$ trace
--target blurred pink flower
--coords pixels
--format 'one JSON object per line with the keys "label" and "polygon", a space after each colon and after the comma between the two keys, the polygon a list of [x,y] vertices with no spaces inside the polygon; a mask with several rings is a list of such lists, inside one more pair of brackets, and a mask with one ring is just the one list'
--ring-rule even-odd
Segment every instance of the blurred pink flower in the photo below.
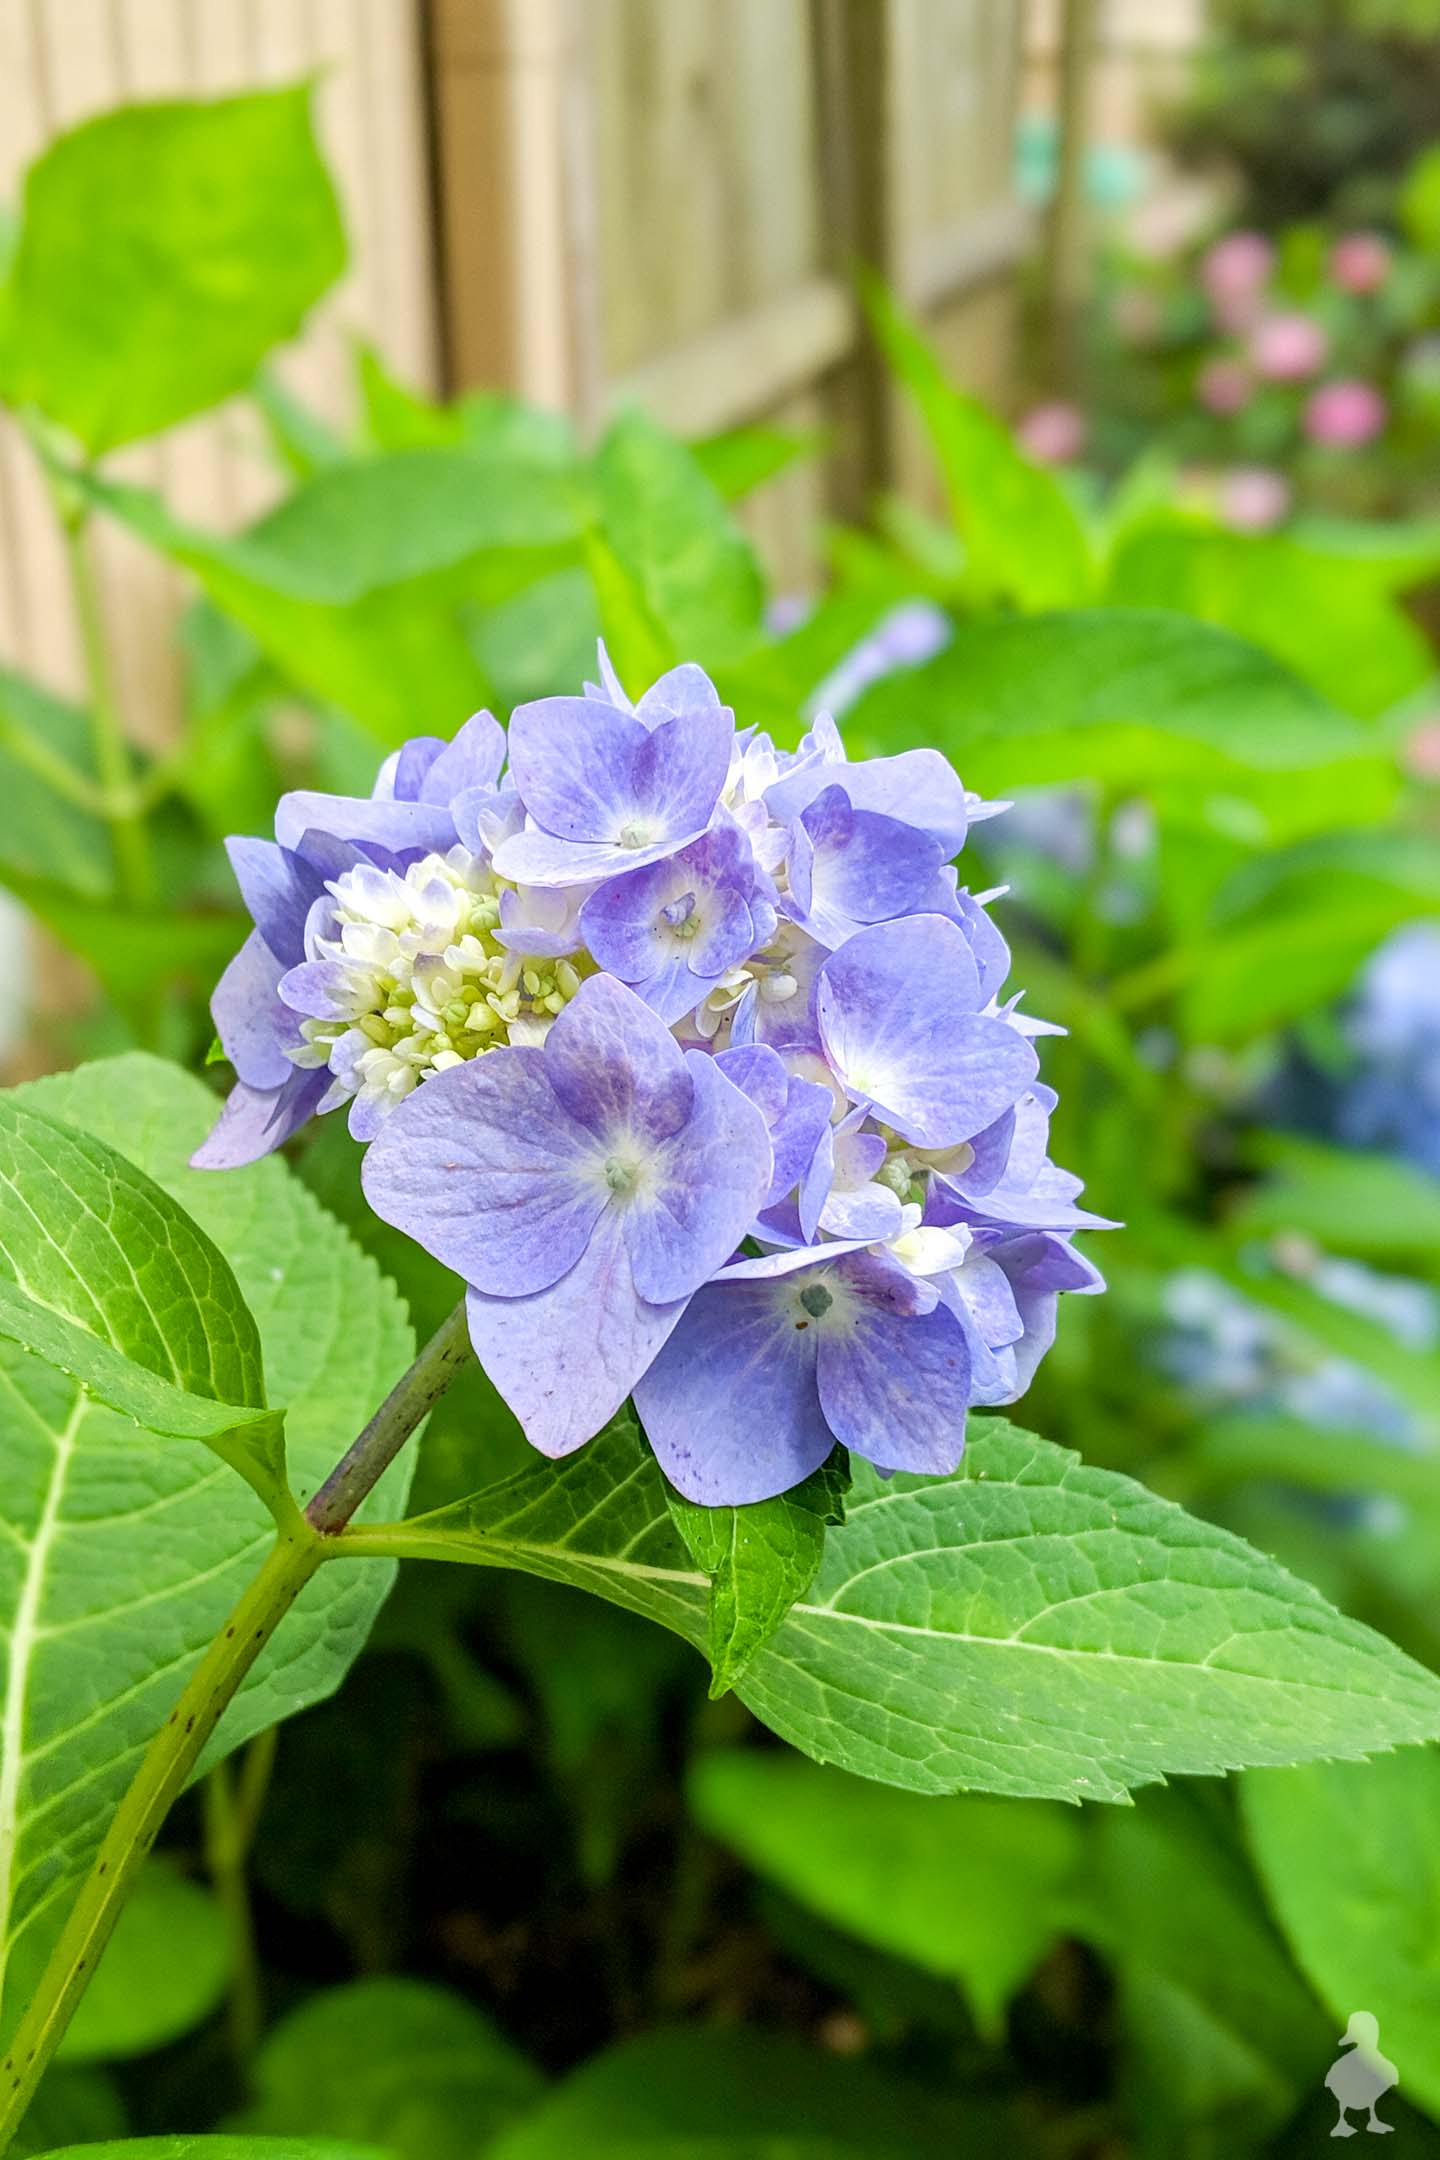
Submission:
{"label": "blurred pink flower", "polygon": [[1262,377],[1275,382],[1298,382],[1315,373],[1325,362],[1329,342],[1321,325],[1310,316],[1297,312],[1280,312],[1262,318],[1250,338],[1249,353],[1252,364]]}
{"label": "blurred pink flower", "polygon": [[1335,242],[1329,258],[1330,277],[1335,285],[1352,294],[1365,295],[1376,292],[1386,281],[1392,262],[1391,248],[1384,236],[1376,232],[1363,230],[1344,235]]}
{"label": "blurred pink flower", "polygon": [[1284,519],[1291,505],[1291,488],[1281,473],[1266,467],[1237,467],[1222,476],[1218,492],[1218,508],[1223,521],[1236,530],[1244,532],[1263,532],[1271,529]]}
{"label": "blurred pink flower", "polygon": [[1031,458],[1045,465],[1065,464],[1075,459],[1084,447],[1087,431],[1084,416],[1075,405],[1057,401],[1036,406],[1021,421],[1016,431],[1018,441]]}
{"label": "blurred pink flower", "polygon": [[1405,764],[1415,777],[1423,780],[1440,782],[1440,716],[1427,719],[1414,728],[1404,744],[1403,756]]}
{"label": "blurred pink flower", "polygon": [[1222,326],[1231,331],[1243,330],[1254,320],[1274,265],[1274,249],[1261,233],[1243,230],[1228,234],[1212,245],[1200,262],[1200,281]]}
{"label": "blurred pink flower", "polygon": [[1314,443],[1336,448],[1357,448],[1375,439],[1385,427],[1388,415],[1385,399],[1371,384],[1357,379],[1341,379],[1321,385],[1309,396],[1304,413],[1305,432]]}
{"label": "blurred pink flower", "polygon": [[1212,413],[1225,416],[1237,414],[1250,402],[1254,386],[1251,374],[1242,361],[1233,358],[1215,357],[1202,367],[1196,381],[1196,393],[1199,403]]}

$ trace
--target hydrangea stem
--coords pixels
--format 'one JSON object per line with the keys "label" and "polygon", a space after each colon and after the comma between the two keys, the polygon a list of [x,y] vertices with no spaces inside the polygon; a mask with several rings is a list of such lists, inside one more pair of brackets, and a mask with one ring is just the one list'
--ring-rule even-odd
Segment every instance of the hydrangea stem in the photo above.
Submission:
{"label": "hydrangea stem", "polygon": [[89,541],[89,517],[84,508],[61,500],[59,509],[87,678],[96,773],[106,805],[118,885],[125,900],[136,907],[154,903],[155,890],[149,838],[142,813],[134,806],[135,786],[131,759],[115,697]]}
{"label": "hydrangea stem", "polygon": [[344,1529],[408,1438],[472,1356],[463,1301],[455,1307],[313,1497],[306,1510],[306,1518],[316,1531],[330,1537]]}
{"label": "hydrangea stem", "polygon": [[0,2064],[0,2155],[6,2151],[114,1929],[131,1886],[175,1800],[185,1788],[222,1715],[300,1591],[337,1544],[335,1538],[470,1355],[462,1303],[438,1330],[316,1494],[306,1515],[292,1514],[263,1566],[203,1656],[166,1721],[151,1743],[91,1866],[38,1987]]}

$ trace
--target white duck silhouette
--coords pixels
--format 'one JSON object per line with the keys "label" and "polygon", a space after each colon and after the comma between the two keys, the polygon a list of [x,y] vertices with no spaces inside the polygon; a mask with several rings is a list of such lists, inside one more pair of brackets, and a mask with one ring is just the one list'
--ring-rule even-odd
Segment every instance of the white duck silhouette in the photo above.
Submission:
{"label": "white duck silhouette", "polygon": [[1340,2046],[1353,2050],[1339,2055],[1323,2081],[1336,2099],[1340,2117],[1331,2132],[1332,2137],[1356,2135],[1356,2127],[1347,2120],[1349,2110],[1368,2110],[1367,2131],[1378,2134],[1388,2133],[1395,2127],[1375,2115],[1376,2101],[1399,2082],[1396,2067],[1379,2053],[1379,2022],[1369,2012],[1357,2011],[1351,2015]]}

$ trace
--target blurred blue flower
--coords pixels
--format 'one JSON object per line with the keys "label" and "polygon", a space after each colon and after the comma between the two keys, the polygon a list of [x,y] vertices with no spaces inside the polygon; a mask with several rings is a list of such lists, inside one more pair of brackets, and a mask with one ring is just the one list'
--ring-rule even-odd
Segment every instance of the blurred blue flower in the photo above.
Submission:
{"label": "blurred blue flower", "polygon": [[1337,1136],[1353,1145],[1388,1149],[1440,1176],[1440,926],[1419,921],[1400,929],[1378,950],[1364,972],[1343,1026],[1355,1062],[1336,1107]]}

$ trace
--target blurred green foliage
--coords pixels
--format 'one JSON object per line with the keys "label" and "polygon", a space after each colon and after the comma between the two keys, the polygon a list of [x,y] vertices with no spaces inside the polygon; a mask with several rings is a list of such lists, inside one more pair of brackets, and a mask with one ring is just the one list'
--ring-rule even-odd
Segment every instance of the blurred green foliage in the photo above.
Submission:
{"label": "blurred green foliage", "polygon": [[1266,228],[1333,213],[1365,222],[1385,217],[1398,181],[1417,152],[1433,140],[1440,89],[1440,9],[1433,0],[1211,0],[1207,37],[1193,79],[1169,116],[1169,132],[1177,148],[1197,162],[1241,175],[1241,217]]}

